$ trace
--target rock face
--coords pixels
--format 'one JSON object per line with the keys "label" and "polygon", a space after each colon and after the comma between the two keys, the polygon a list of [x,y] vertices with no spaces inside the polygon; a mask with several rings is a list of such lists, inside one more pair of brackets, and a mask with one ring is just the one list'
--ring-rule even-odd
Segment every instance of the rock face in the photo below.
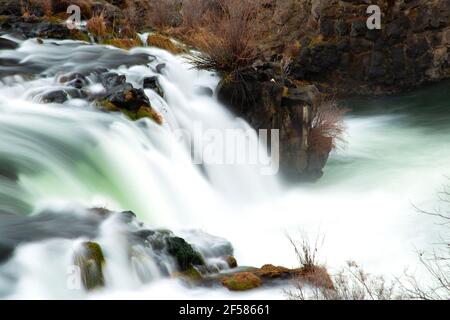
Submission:
{"label": "rock face", "polygon": [[309,146],[308,139],[312,120],[321,102],[321,96],[317,88],[311,85],[301,86],[281,77],[281,71],[276,64],[263,64],[242,71],[231,79],[226,77],[220,83],[217,90],[217,94],[220,101],[231,108],[236,115],[245,119],[256,130],[265,129],[270,130],[275,129],[279,130],[280,163],[282,172],[292,180],[313,180],[319,178],[322,174],[322,169],[326,161],[327,155],[320,157],[315,156]]}
{"label": "rock face", "polygon": [[[427,82],[435,81],[450,77],[450,6],[448,0],[398,0],[394,1],[376,0],[313,0],[302,2],[304,6],[304,23],[296,39],[299,52],[293,59],[292,77],[320,84],[325,83],[339,94],[378,94],[393,93],[410,89]],[[382,26],[381,30],[369,30],[366,23],[370,15],[366,12],[369,5],[380,5]]]}

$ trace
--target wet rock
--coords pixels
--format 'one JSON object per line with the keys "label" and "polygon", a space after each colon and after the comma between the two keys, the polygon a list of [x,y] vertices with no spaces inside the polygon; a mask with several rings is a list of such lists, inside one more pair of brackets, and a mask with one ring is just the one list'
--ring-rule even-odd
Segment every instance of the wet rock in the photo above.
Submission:
{"label": "wet rock", "polygon": [[65,102],[69,99],[69,97],[68,93],[64,90],[56,90],[44,94],[41,98],[41,101],[44,103],[56,103],[61,104]]}
{"label": "wet rock", "polygon": [[164,63],[160,63],[162,64],[158,64],[156,67],[156,72],[159,74],[163,74],[164,69],[166,68],[166,64]]}
{"label": "wet rock", "polygon": [[191,267],[199,265],[204,265],[204,261],[200,254],[196,251],[195,251],[191,245],[187,243],[184,239],[177,237],[170,237],[166,239],[167,250],[170,255],[174,256],[177,262],[180,271],[185,271],[190,269]]}
{"label": "wet rock", "polygon": [[124,75],[120,75],[116,73],[111,72],[107,72],[105,73],[101,73],[100,76],[100,81],[107,91],[111,91],[113,89],[118,86],[122,86],[126,84],[126,78]]}
{"label": "wet rock", "polygon": [[95,242],[85,242],[81,244],[81,248],[75,253],[74,260],[74,264],[80,268],[81,276],[81,280],[86,290],[92,290],[103,287],[105,284],[103,269],[105,264],[105,260],[101,246]]}
{"label": "wet rock", "polygon": [[211,88],[207,87],[203,87],[203,86],[196,89],[197,94],[209,97],[212,97],[214,95],[214,91]]}
{"label": "wet rock", "polygon": [[228,256],[226,259],[226,261],[227,263],[230,268],[234,268],[238,267],[238,264],[236,258],[232,256]]}
{"label": "wet rock", "polygon": [[11,40],[3,38],[0,37],[0,50],[13,50],[19,47],[19,44]]}
{"label": "wet rock", "polygon": [[0,243],[0,264],[1,264],[9,259],[12,255],[14,251],[14,248],[5,244]]}
{"label": "wet rock", "polygon": [[262,280],[256,275],[252,273],[248,272],[238,273],[233,275],[229,277],[225,277],[222,281],[222,284],[227,288],[232,291],[245,291],[257,288],[262,285]]}
{"label": "wet rock", "polygon": [[[308,144],[308,138],[312,119],[321,102],[321,94],[314,85],[298,85],[281,81],[278,71],[271,66],[265,66],[240,71],[239,78],[222,80],[218,87],[217,92],[218,99],[232,110],[236,115],[245,119],[256,130],[264,129],[269,130],[275,129],[279,130],[279,142],[280,164],[281,173],[290,180],[314,180],[322,176],[322,170],[316,171],[317,163],[311,163],[316,159],[309,156],[311,151]],[[322,168],[325,163],[321,162]]]}
{"label": "wet rock", "polygon": [[121,109],[137,112],[141,106],[149,106],[150,103],[143,90],[134,88],[131,84],[127,83],[122,85],[117,86],[111,91],[114,91],[105,98],[117,107]]}
{"label": "wet rock", "polygon": [[132,120],[138,120],[144,118],[149,118],[161,125],[163,122],[162,116],[152,108],[150,102],[143,89],[139,88],[139,89],[133,87],[132,84],[126,82],[126,77],[112,72],[105,72],[107,73],[97,75],[97,77],[105,89],[105,93],[98,97],[96,103],[98,107],[105,111],[113,112],[116,111],[120,111],[126,115]]}
{"label": "wet rock", "polygon": [[153,77],[147,77],[143,79],[143,88],[146,89],[150,89],[154,91],[159,95],[164,98],[164,92],[162,88],[159,83],[158,78],[155,76],[151,76]]}

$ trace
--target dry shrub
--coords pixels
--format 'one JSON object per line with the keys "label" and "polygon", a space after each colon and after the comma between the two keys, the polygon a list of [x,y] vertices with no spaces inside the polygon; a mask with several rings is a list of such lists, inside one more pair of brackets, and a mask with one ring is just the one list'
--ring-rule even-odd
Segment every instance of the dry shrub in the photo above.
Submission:
{"label": "dry shrub", "polygon": [[168,28],[178,26],[180,20],[179,9],[179,0],[157,0],[150,3],[151,6],[148,12],[148,18],[151,25],[159,30],[164,30]]}
{"label": "dry shrub", "polygon": [[181,26],[182,30],[187,32],[192,31],[200,27],[205,25],[206,19],[208,13],[216,13],[221,11],[221,5],[220,0],[183,0],[181,10],[182,25]]}
{"label": "dry shrub", "polygon": [[292,237],[288,236],[287,237],[293,248],[295,252],[298,261],[303,270],[306,272],[312,271],[318,267],[318,256],[319,250],[324,241],[324,237],[321,237],[318,235],[313,245],[311,243],[309,239],[306,235],[302,234],[300,241],[295,241]]}
{"label": "dry shrub", "polygon": [[319,154],[326,154],[331,150],[338,149],[344,146],[346,142],[345,139],[345,135],[346,127],[344,121],[344,115],[349,111],[346,109],[339,108],[337,104],[334,100],[329,100],[320,105],[313,119],[309,136],[309,144],[313,150]]}
{"label": "dry shrub", "polygon": [[29,2],[30,6],[38,7],[38,8],[42,9],[43,12],[46,17],[51,17],[52,15],[53,9],[52,4],[52,0],[30,0]]}
{"label": "dry shrub", "polygon": [[189,40],[190,43],[205,54],[192,57],[191,61],[198,69],[212,70],[226,73],[230,73],[252,64],[258,56],[257,42],[256,38],[258,21],[258,1],[254,0],[218,0],[220,7],[220,12],[216,12],[208,11],[204,18],[205,23],[193,33]]}
{"label": "dry shrub", "polygon": [[[433,251],[428,253],[422,252],[418,253],[420,262],[428,273],[431,279],[427,285],[418,282],[415,276],[406,273],[406,280],[402,282],[403,287],[409,298],[413,299],[430,300],[450,300],[450,234],[447,233],[444,237],[441,236],[438,245]],[[443,190],[439,194],[439,199],[443,206],[433,211],[426,211],[416,208],[421,213],[438,219],[440,225],[448,228],[450,224],[450,186],[444,186]]]}
{"label": "dry shrub", "polygon": [[105,18],[103,14],[101,13],[102,14],[95,15],[90,18],[87,23],[87,28],[90,33],[94,36],[97,37],[101,37],[101,38],[106,36],[108,32],[107,31],[107,27]]}
{"label": "dry shrub", "polygon": [[367,273],[354,262],[348,262],[346,267],[333,276],[333,288],[329,288],[322,286],[310,286],[301,280],[295,281],[294,288],[285,292],[288,298],[292,300],[396,300],[404,298],[402,292],[394,281],[390,282],[380,276],[373,276]]}

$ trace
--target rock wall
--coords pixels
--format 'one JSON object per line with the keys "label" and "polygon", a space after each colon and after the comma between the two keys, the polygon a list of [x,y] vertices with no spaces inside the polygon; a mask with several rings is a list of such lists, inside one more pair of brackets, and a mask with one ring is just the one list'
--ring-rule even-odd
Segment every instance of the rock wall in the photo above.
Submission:
{"label": "rock wall", "polygon": [[290,180],[296,181],[301,180],[314,180],[320,178],[323,174],[322,170],[328,158],[328,151],[324,154],[317,154],[311,150],[309,143],[309,137],[313,118],[321,103],[321,94],[314,85],[299,86],[286,79],[281,78],[277,65],[263,64],[241,71],[231,79],[225,77],[218,87],[217,92],[219,100],[230,108],[234,114],[248,121],[251,126],[257,130],[264,129],[270,130],[275,129],[279,130],[279,152],[281,173]]}
{"label": "rock wall", "polygon": [[[320,87],[339,94],[379,94],[392,93],[412,89],[424,83],[441,80],[450,77],[450,0],[299,0],[294,2],[302,3],[302,12],[305,23],[296,27],[301,30],[296,39],[299,52],[293,59],[292,77],[317,83]],[[366,24],[368,18],[367,9],[370,4],[380,5],[382,13],[382,30],[369,30]]]}

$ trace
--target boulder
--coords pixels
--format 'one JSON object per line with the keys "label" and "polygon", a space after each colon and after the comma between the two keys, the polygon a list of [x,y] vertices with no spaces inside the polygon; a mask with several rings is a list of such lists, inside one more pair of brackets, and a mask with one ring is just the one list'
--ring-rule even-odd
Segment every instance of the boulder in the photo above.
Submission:
{"label": "boulder", "polygon": [[105,284],[103,269],[105,264],[105,260],[101,246],[97,242],[83,242],[80,247],[77,251],[74,256],[74,264],[80,268],[81,276],[81,280],[86,290],[92,290],[103,287]]}
{"label": "boulder", "polygon": [[202,257],[198,252],[194,250],[192,246],[183,239],[179,237],[166,237],[167,252],[174,257],[178,265],[180,271],[184,272],[188,270],[194,266],[204,265],[204,261]]}
{"label": "boulder", "polygon": [[146,89],[150,89],[154,91],[163,98],[164,98],[164,92],[160,84],[159,83],[158,78],[155,76],[151,76],[153,77],[147,77],[143,79],[143,88]]}
{"label": "boulder", "polygon": [[257,288],[262,285],[262,280],[256,275],[250,272],[241,272],[228,277],[226,277],[222,280],[222,284],[231,291],[245,291]]}
{"label": "boulder", "polygon": [[44,103],[57,103],[61,104],[65,102],[69,99],[69,97],[68,93],[64,90],[55,90],[44,94],[41,98],[41,101]]}
{"label": "boulder", "polygon": [[11,40],[4,38],[0,37],[0,50],[13,50],[19,47],[18,43],[15,42]]}

